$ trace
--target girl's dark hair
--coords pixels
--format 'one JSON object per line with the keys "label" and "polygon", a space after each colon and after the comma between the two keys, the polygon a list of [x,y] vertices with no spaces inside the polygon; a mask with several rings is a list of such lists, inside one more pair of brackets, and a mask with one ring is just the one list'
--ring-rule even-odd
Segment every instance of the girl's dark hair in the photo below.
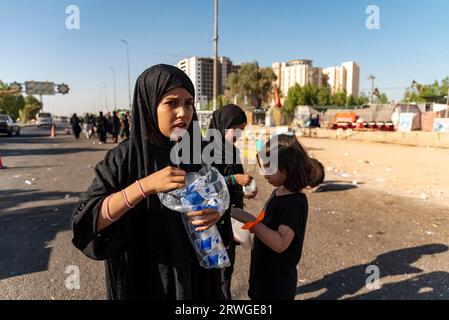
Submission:
{"label": "girl's dark hair", "polygon": [[[322,179],[324,180],[324,176],[320,178],[320,170],[317,169],[316,160],[310,158],[307,152],[294,135],[287,135],[283,134],[276,137],[277,139],[277,144],[275,139],[271,139],[266,145],[265,151],[269,156],[271,148],[276,148],[278,157],[278,169],[287,175],[285,185],[284,183],[285,188],[292,192],[298,192]],[[324,169],[322,171],[324,175]]]}
{"label": "girl's dark hair", "polygon": [[310,170],[311,174],[310,173],[311,179],[309,185],[312,189],[320,185],[324,182],[325,176],[325,172],[323,164],[318,160],[313,158],[311,158],[310,166]]}

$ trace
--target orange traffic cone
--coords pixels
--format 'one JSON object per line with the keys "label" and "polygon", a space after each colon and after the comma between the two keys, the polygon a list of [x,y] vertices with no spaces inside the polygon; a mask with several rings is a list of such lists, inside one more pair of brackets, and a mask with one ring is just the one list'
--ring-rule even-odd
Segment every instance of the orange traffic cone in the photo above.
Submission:
{"label": "orange traffic cone", "polygon": [[56,131],[56,127],[54,123],[51,128],[51,136],[49,137],[53,137],[52,138],[57,136]]}
{"label": "orange traffic cone", "polygon": [[5,169],[8,167],[3,166],[2,160],[0,155],[0,170]]}

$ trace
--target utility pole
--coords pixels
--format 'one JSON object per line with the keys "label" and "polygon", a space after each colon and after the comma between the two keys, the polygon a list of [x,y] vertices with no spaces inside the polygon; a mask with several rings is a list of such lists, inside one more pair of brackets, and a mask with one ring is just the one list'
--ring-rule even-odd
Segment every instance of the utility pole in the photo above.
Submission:
{"label": "utility pole", "polygon": [[107,86],[106,82],[103,82],[103,86],[105,97],[104,95],[105,99],[105,102],[104,100],[105,106],[105,110],[106,108],[107,112],[109,112],[108,101],[107,94],[108,96],[107,90]]}
{"label": "utility pole", "polygon": [[114,111],[117,110],[117,106],[116,93],[116,78],[115,69],[112,67],[109,68],[112,70],[113,76],[113,89],[114,93],[113,91],[114,97]]}
{"label": "utility pole", "polygon": [[126,43],[127,53],[127,58],[128,76],[128,82],[129,100],[129,110],[131,110],[131,88],[130,71],[130,66],[129,49],[129,43],[127,41],[123,40],[121,40],[125,45]]}
{"label": "utility pole", "polygon": [[213,110],[216,111],[217,109],[218,87],[218,39],[219,41],[218,32],[218,0],[214,0],[215,4],[215,20],[214,18],[215,23],[214,30],[215,28],[214,37],[214,63],[213,82]]}
{"label": "utility pole", "polygon": [[446,111],[445,118],[447,118],[447,115],[449,107],[449,88],[447,88],[447,102]]}
{"label": "utility pole", "polygon": [[371,101],[370,101],[372,105],[374,102],[374,81],[376,78],[372,75],[371,74],[368,78],[371,82]]}

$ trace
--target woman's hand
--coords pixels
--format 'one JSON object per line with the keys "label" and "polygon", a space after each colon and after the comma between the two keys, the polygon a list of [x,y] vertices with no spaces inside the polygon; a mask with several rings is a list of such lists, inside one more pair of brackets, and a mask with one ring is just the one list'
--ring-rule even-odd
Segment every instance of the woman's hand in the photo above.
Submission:
{"label": "woman's hand", "polygon": [[191,212],[187,214],[191,221],[192,225],[197,226],[196,231],[204,231],[210,228],[214,225],[219,221],[221,217],[220,215],[216,210],[212,209],[206,209],[199,211],[195,212]]}
{"label": "woman's hand", "polygon": [[243,223],[252,222],[256,221],[256,217],[240,208],[232,208],[231,211],[231,217]]}
{"label": "woman's hand", "polygon": [[236,174],[238,175],[234,175],[235,180],[237,184],[243,187],[247,186],[252,183],[253,178],[251,175],[247,174]]}
{"label": "woman's hand", "polygon": [[248,195],[244,194],[244,197],[247,199],[252,199],[256,197],[258,193],[257,187],[256,189],[252,194]]}
{"label": "woman's hand", "polygon": [[141,180],[142,187],[147,195],[167,192],[181,188],[185,186],[185,182],[186,172],[178,168],[172,167],[169,166],[159,171],[154,173],[147,177]]}

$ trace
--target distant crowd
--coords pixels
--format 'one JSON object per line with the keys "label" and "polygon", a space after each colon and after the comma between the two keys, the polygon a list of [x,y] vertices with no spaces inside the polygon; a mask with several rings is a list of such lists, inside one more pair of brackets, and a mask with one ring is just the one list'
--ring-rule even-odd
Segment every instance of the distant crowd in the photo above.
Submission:
{"label": "distant crowd", "polygon": [[70,118],[70,123],[72,127],[72,132],[76,139],[79,139],[82,131],[87,139],[95,138],[99,140],[100,144],[107,143],[108,134],[112,136],[112,143],[118,143],[119,137],[123,140],[129,138],[130,134],[130,123],[129,121],[130,117],[128,112],[118,112],[114,111],[111,115],[110,111],[105,115],[101,111],[97,117],[92,114],[86,114],[81,120],[76,113]]}

